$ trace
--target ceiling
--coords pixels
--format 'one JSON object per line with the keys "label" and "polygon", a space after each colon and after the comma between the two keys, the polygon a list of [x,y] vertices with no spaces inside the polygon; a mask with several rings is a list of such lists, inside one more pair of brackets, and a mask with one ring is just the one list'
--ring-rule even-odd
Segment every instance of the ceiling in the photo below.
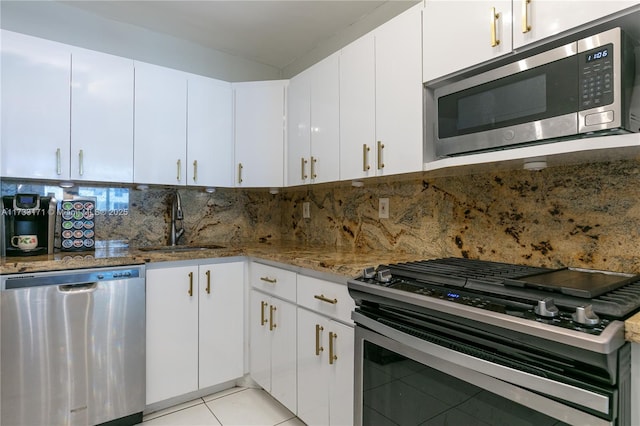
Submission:
{"label": "ceiling", "polygon": [[371,14],[377,14],[376,20],[383,22],[402,12],[419,1],[415,0],[391,0],[379,1],[357,0],[282,0],[278,1],[264,0],[248,1],[240,0],[228,1],[208,0],[204,1],[178,0],[128,0],[124,1],[102,0],[59,0],[65,4],[113,20],[126,23],[194,42],[204,46],[277,68],[282,69],[326,41],[341,34]]}

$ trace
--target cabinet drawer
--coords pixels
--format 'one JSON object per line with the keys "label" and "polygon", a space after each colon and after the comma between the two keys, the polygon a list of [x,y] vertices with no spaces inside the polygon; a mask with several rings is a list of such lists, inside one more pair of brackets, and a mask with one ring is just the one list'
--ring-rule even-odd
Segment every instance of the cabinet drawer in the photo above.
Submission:
{"label": "cabinet drawer", "polygon": [[295,302],[296,300],[296,273],[294,272],[254,262],[251,266],[250,274],[252,287],[273,295]]}
{"label": "cabinet drawer", "polygon": [[355,301],[349,296],[347,287],[348,286],[302,275],[298,275],[297,291],[298,299],[298,305],[302,306],[344,322],[351,323],[351,313],[355,307]]}

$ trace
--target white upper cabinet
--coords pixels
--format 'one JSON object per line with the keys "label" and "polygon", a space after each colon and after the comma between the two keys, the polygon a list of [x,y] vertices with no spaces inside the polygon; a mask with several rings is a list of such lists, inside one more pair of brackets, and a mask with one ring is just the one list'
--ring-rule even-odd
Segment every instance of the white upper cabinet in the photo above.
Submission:
{"label": "white upper cabinet", "polygon": [[428,81],[472,66],[512,52],[512,0],[479,0],[475,1],[427,0],[424,8],[423,31],[423,81]]}
{"label": "white upper cabinet", "polygon": [[335,53],[315,65],[311,69],[310,87],[311,101],[311,154],[309,160],[309,175],[312,183],[318,183],[339,180],[339,148],[340,144],[339,127],[339,53]]}
{"label": "white upper cabinet", "polygon": [[93,181],[133,182],[133,172],[134,68],[132,60],[93,51],[73,47],[72,54],[71,118],[71,163],[70,176],[72,180]]}
{"label": "white upper cabinet", "polygon": [[339,161],[340,138],[339,129],[339,53],[335,53],[293,78],[288,89],[288,114],[287,119],[289,128],[287,181],[288,185],[296,185],[340,180]]}
{"label": "white upper cabinet", "polygon": [[235,187],[282,187],[284,183],[284,155],[285,131],[286,91],[288,80],[233,83],[235,120]]}
{"label": "white upper cabinet", "polygon": [[385,175],[421,171],[423,166],[423,148],[422,111],[423,107],[421,21],[422,5],[417,5],[375,30],[376,60],[376,88],[375,92],[376,106],[376,166],[378,175]]}
{"label": "white upper cabinet", "polygon": [[186,157],[187,91],[187,74],[176,70],[135,61],[135,121],[134,144],[134,179],[135,183],[175,185],[186,185]]}
{"label": "white upper cabinet", "polygon": [[342,49],[340,59],[340,178],[344,180],[355,179],[376,176],[376,153],[375,148],[376,136],[375,65],[375,41],[373,32],[367,34]]}
{"label": "white upper cabinet", "polygon": [[356,179],[366,177],[421,171],[423,160],[422,113],[422,80],[421,5],[417,5],[342,49],[340,60],[340,179]]}
{"label": "white upper cabinet", "polygon": [[230,83],[188,73],[187,155],[187,161],[185,165],[187,176],[186,185],[233,187],[232,178],[233,156],[233,112],[232,91]]}
{"label": "white upper cabinet", "polygon": [[310,85],[311,69],[307,69],[290,80],[287,92],[287,121],[288,125],[287,144],[287,185],[292,186],[310,183],[309,164],[309,159],[311,155],[311,100]]}
{"label": "white upper cabinet", "polygon": [[2,59],[1,150],[1,176],[40,179],[69,179],[70,139],[70,98],[71,54],[68,46],[3,30],[1,36]]}
{"label": "white upper cabinet", "polygon": [[592,1],[570,0],[559,1],[541,0],[513,0],[513,45],[514,49],[544,38],[555,35],[572,28],[579,26],[640,3],[636,0],[632,1],[608,0]]}

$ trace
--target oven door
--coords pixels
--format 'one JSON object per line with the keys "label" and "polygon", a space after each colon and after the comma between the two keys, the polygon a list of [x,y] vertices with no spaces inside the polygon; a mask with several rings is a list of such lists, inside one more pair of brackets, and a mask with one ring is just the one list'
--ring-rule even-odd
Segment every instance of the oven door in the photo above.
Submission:
{"label": "oven door", "polygon": [[469,355],[441,346],[395,329],[354,311],[353,318],[356,322],[355,339],[355,425],[499,425],[559,425],[564,424],[587,425],[603,425],[624,424],[616,412],[617,393],[599,393],[534,375]]}

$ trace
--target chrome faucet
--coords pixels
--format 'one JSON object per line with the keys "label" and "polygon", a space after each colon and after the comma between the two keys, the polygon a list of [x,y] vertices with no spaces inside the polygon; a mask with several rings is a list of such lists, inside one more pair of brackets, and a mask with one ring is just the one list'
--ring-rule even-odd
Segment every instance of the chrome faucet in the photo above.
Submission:
{"label": "chrome faucet", "polygon": [[[184,233],[184,229],[182,221],[183,219],[183,212],[182,207],[181,198],[177,189],[172,200],[171,211],[171,223],[169,239],[169,243],[171,246],[175,246],[178,240],[182,235]],[[177,227],[177,221],[180,221],[180,225],[179,230]]]}

